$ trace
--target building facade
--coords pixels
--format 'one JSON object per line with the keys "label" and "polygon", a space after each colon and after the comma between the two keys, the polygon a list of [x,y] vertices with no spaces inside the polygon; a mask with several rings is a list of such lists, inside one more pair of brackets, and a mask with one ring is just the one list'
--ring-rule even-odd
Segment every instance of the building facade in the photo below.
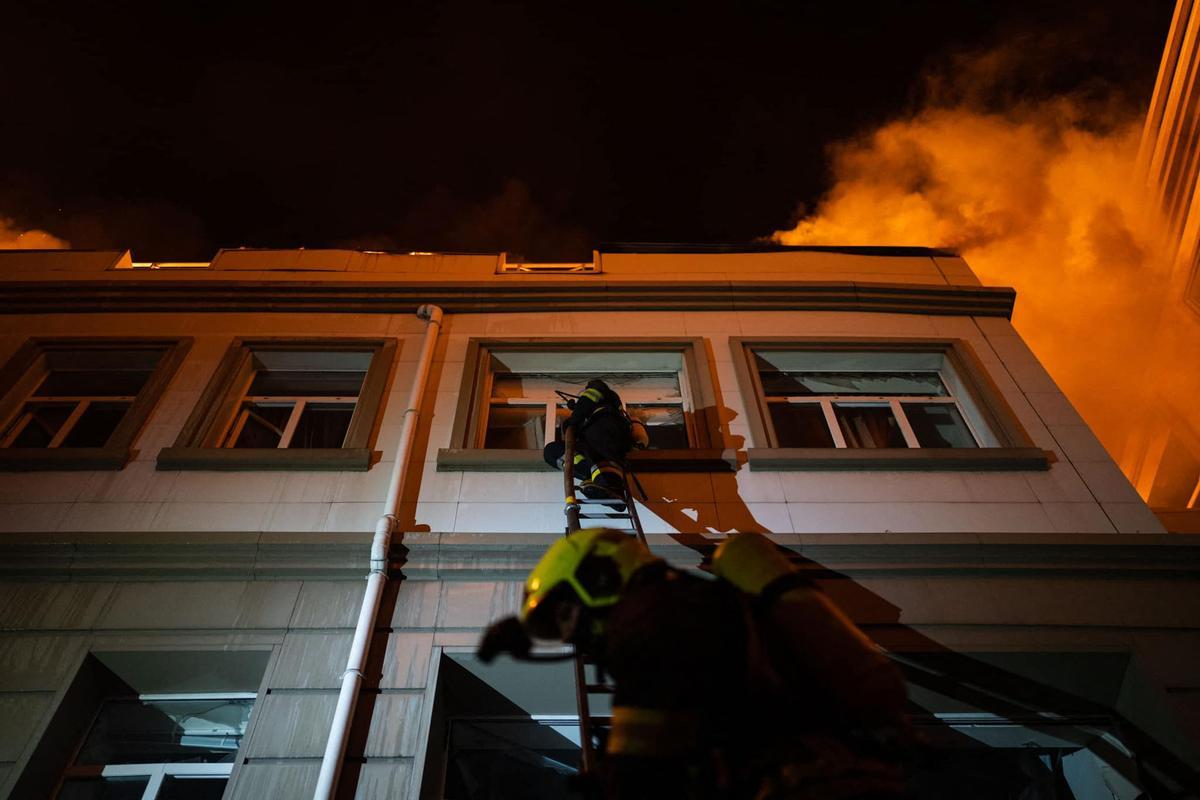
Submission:
{"label": "building facade", "polygon": [[[133,264],[129,252],[0,252],[0,411],[0,797],[312,797],[363,598],[372,540],[395,472],[404,476],[383,594],[338,784],[338,797],[477,797],[507,778],[556,797],[577,745],[569,670],[503,661],[487,669],[471,657],[483,627],[517,608],[523,576],[564,527],[562,477],[542,464],[540,451],[562,411],[555,389],[573,390],[603,375],[649,428],[652,447],[633,456],[651,549],[679,566],[694,569],[723,537],[752,530],[771,534],[901,664],[911,679],[914,718],[947,755],[923,783],[1063,775],[1077,797],[1137,797],[1136,787],[1178,786],[1200,762],[1200,538],[1168,534],[1009,323],[1015,293],[981,284],[956,255],[918,248],[644,248],[599,251],[588,265],[511,264],[502,255],[397,254],[328,250],[223,250],[209,264]],[[416,427],[408,458],[395,467],[407,417]],[[437,326],[415,313],[424,304],[441,310]]]}
{"label": "building facade", "polygon": [[1200,532],[1200,413],[1192,401],[1200,389],[1200,285],[1200,205],[1196,202],[1200,184],[1200,86],[1195,77],[1200,64],[1200,8],[1194,0],[1177,0],[1158,76],[1148,109],[1139,150],[1137,175],[1160,237],[1160,244],[1166,264],[1161,308],[1144,368],[1150,376],[1171,375],[1170,381],[1157,380],[1134,404],[1128,416],[1139,421],[1120,451],[1120,463],[1127,475],[1172,531]]}

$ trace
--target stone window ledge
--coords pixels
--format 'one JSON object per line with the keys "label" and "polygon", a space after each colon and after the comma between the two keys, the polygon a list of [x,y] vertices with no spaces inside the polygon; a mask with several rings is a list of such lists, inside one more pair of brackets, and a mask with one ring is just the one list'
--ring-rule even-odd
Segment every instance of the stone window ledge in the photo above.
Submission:
{"label": "stone window ledge", "polygon": [[157,470],[211,470],[234,471],[267,470],[326,471],[367,471],[371,465],[373,453],[369,448],[317,448],[305,449],[171,447],[160,451],[157,460]]}
{"label": "stone window ledge", "polygon": [[1054,457],[1052,453],[1036,448],[1005,448],[852,449],[822,448],[751,448],[747,450],[748,464],[755,471],[893,470],[922,471],[953,470],[992,471],[1048,470]]}
{"label": "stone window ledge", "polygon": [[[444,449],[438,450],[437,469],[442,472],[465,471],[512,471],[516,472],[555,471],[544,462],[540,451],[519,449]],[[737,453],[733,450],[710,449],[637,450],[628,457],[635,472],[696,472],[735,471],[737,467]]]}
{"label": "stone window ledge", "polygon": [[86,448],[8,448],[0,449],[0,471],[70,471],[121,470],[129,460],[132,454],[127,447],[88,447]]}

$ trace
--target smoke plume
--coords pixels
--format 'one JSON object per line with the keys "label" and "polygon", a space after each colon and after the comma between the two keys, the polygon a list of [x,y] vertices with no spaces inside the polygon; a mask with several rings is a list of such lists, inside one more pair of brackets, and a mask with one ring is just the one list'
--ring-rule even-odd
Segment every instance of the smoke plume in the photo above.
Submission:
{"label": "smoke plume", "polygon": [[930,246],[957,249],[985,284],[1014,286],[1018,293],[1014,325],[1117,459],[1138,416],[1130,396],[1131,386],[1154,390],[1136,370],[1153,329],[1165,309],[1168,265],[1156,246],[1155,223],[1135,189],[1135,162],[1144,107],[1121,108],[1078,92],[1028,101],[1008,92],[993,91],[1022,59],[1011,48],[956,59],[950,81],[942,74],[930,82],[929,100],[917,111],[834,147],[831,153],[832,186],[811,215],[801,217],[792,229],[776,232],[773,239],[785,244],[861,244]]}
{"label": "smoke plume", "polygon": [[21,230],[12,219],[0,216],[0,249],[62,249],[71,247],[69,243],[42,230]]}

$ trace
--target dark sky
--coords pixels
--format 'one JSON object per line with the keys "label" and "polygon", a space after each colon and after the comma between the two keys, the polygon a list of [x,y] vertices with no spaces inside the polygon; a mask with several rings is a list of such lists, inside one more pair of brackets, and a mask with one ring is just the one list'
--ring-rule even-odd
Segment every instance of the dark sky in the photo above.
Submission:
{"label": "dark sky", "polygon": [[132,247],[137,259],[206,259],[221,246],[353,246],[408,250],[507,250],[540,259],[585,258],[595,242],[743,242],[788,225],[801,204],[811,208],[828,184],[826,146],[924,103],[923,74],[952,68],[953,54],[1027,40],[1030,61],[1008,90],[1020,96],[1089,89],[1135,105],[1152,87],[1173,3],[1118,0],[807,2],[484,3],[463,1],[390,4],[370,9],[357,3],[279,4],[115,3],[9,3],[0,19],[0,214],[67,239],[76,247]]}

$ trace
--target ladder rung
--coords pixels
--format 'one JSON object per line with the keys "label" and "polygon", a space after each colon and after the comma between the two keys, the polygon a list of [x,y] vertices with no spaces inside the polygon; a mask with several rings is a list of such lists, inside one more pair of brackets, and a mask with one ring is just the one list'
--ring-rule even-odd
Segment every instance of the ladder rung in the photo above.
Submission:
{"label": "ladder rung", "polygon": [[578,516],[582,519],[631,519],[631,514],[614,512],[612,513],[584,514],[582,513]]}
{"label": "ladder rung", "polygon": [[592,499],[584,497],[577,497],[576,502],[582,505],[585,504],[612,505],[625,504],[625,499],[609,498]]}

